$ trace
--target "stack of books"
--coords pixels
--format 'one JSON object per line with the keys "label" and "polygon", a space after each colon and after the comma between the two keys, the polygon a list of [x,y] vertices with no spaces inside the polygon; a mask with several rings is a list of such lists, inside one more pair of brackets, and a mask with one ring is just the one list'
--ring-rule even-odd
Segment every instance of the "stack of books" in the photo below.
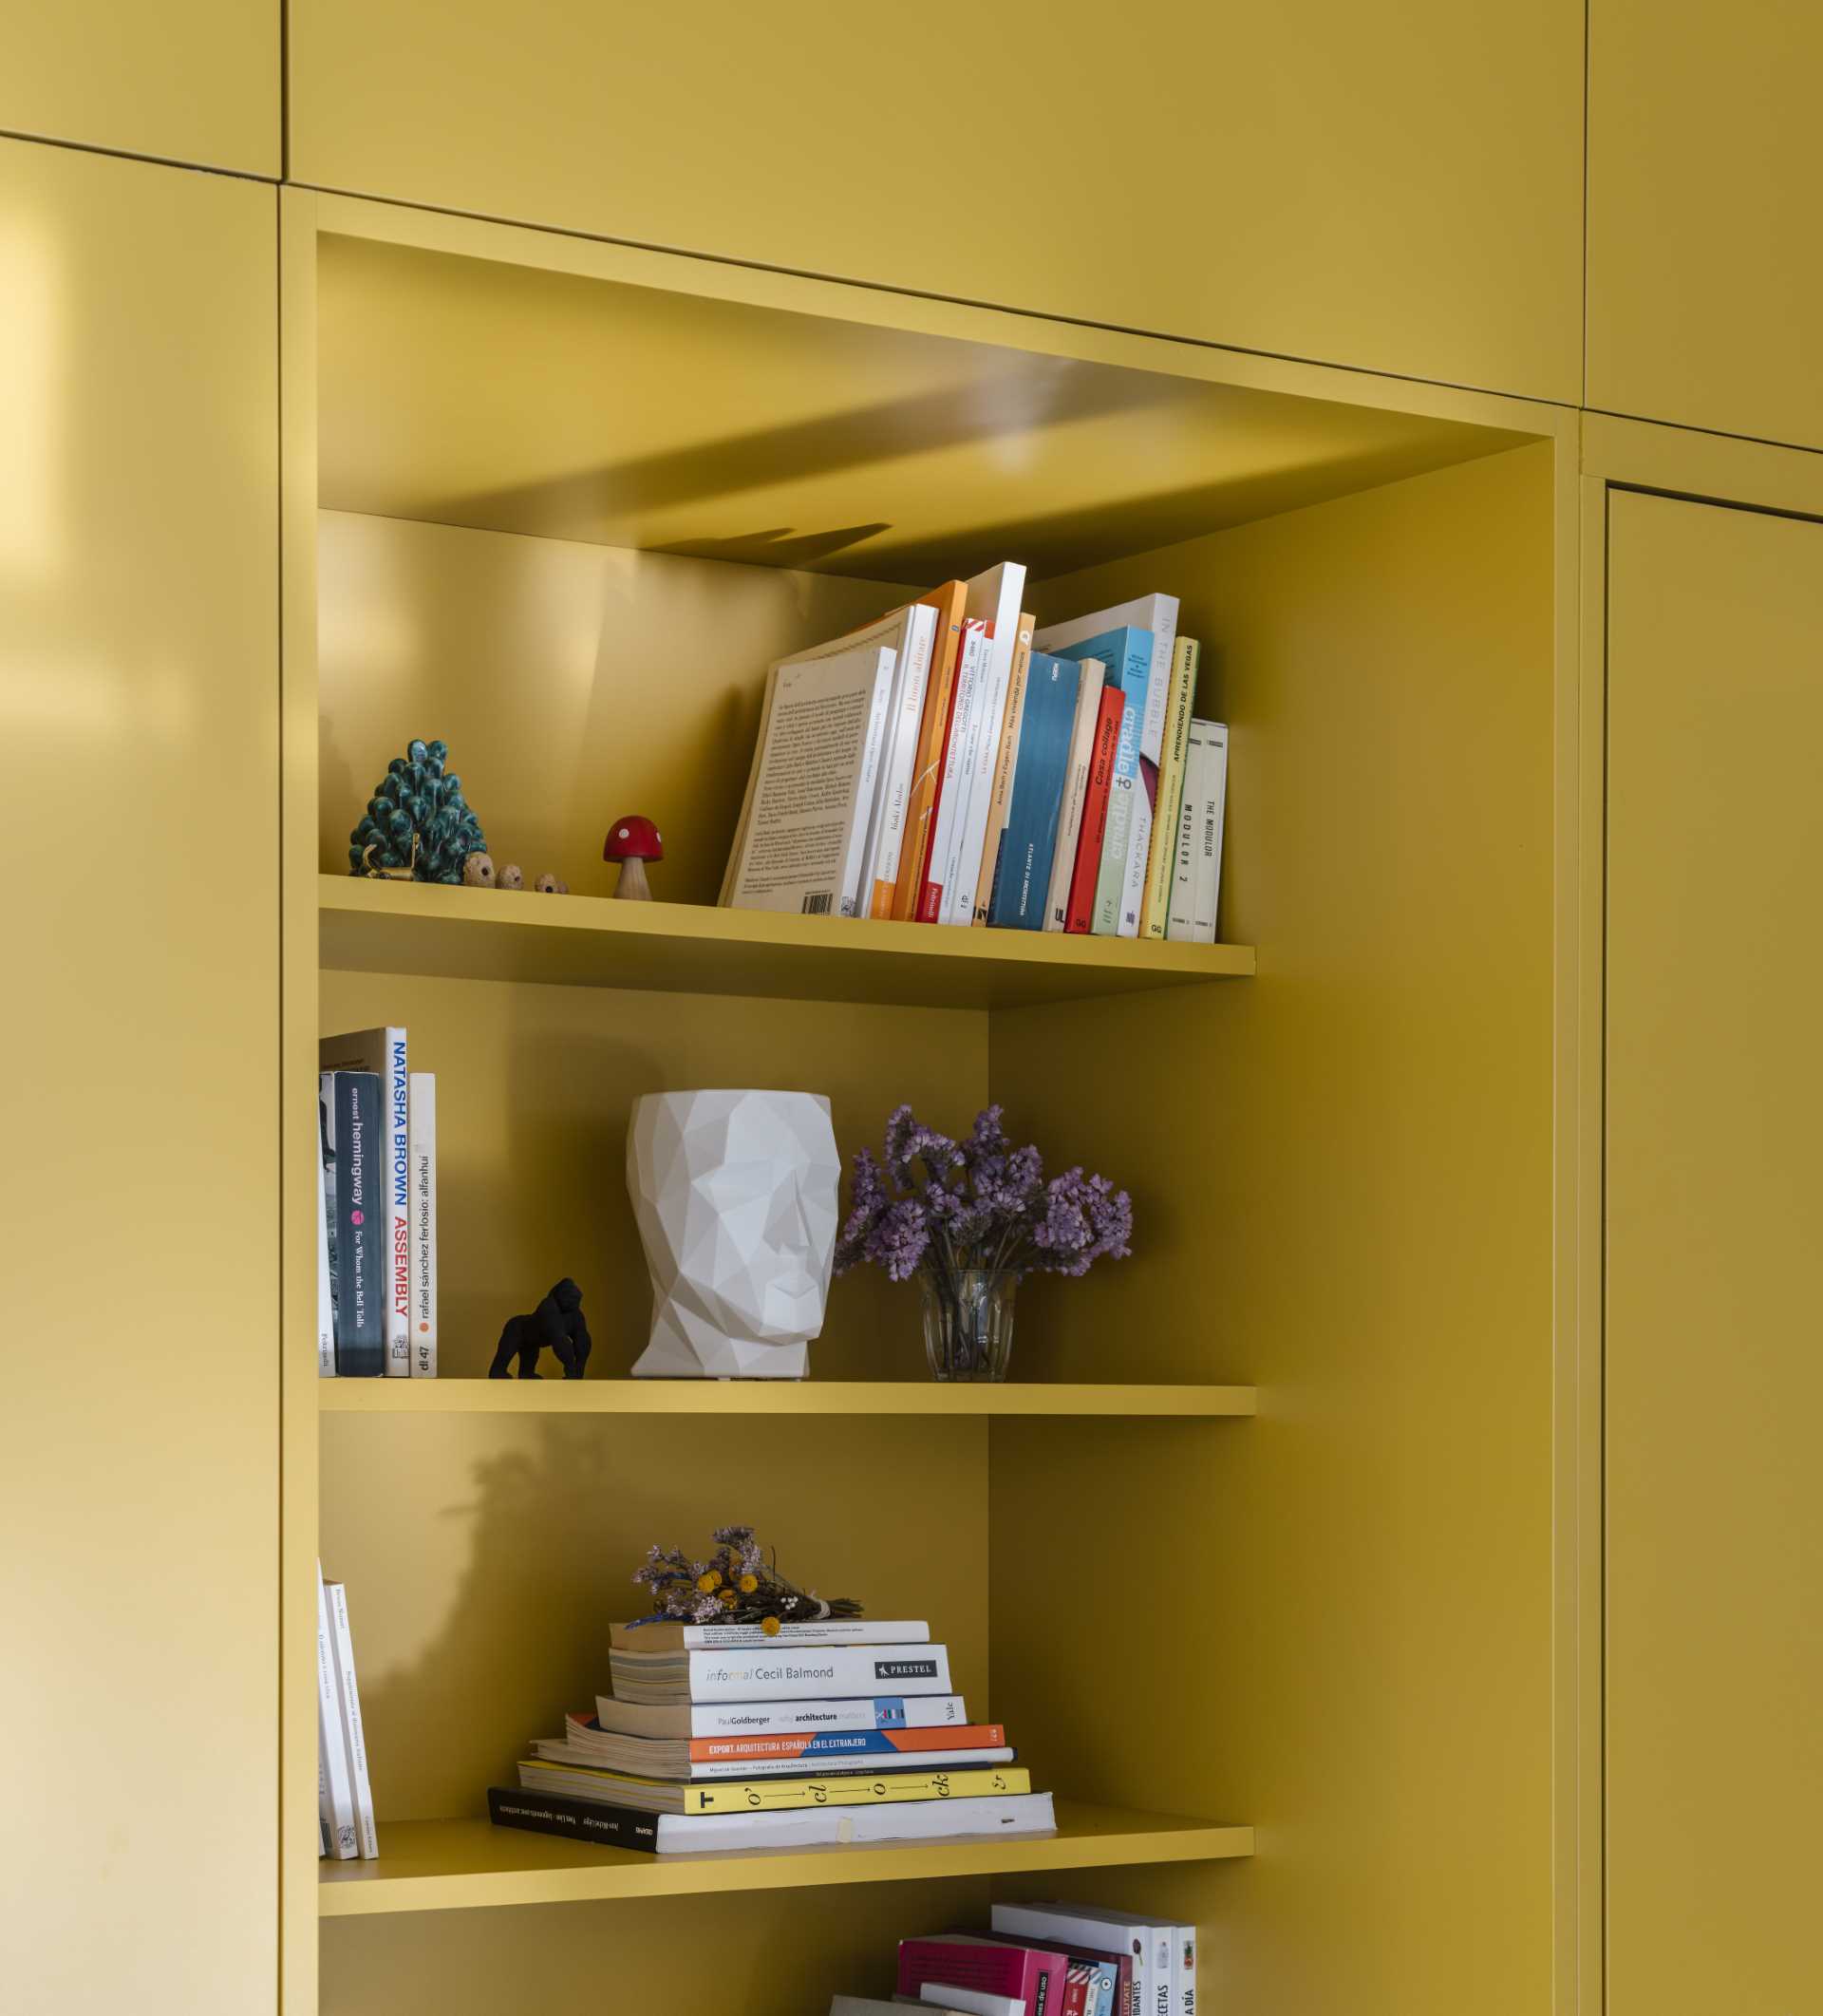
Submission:
{"label": "stack of books", "polygon": [[1055,1828],[1050,1794],[1035,1794],[999,1724],[970,1723],[963,1698],[952,1692],[947,1648],[930,1642],[928,1624],[846,1619],[784,1625],[768,1634],[761,1625],[649,1623],[613,1628],[611,1656],[611,1697],[598,1698],[593,1714],[570,1714],[563,1736],[537,1741],[518,1768],[519,1786],[489,1789],[489,1812],[496,1824],[655,1853],[869,1843],[915,1838],[1043,1834]]}
{"label": "stack of books", "polygon": [[317,1344],[319,1375],[326,1377],[437,1376],[436,1083],[434,1074],[409,1070],[407,1029],[389,1027],[322,1038],[319,1046],[319,1145],[317,1195]]}
{"label": "stack of books", "polygon": [[324,1580],[320,1560],[317,1566],[318,1681],[319,1685],[319,1856],[337,1859],[377,1858],[378,1843],[346,1592],[342,1583]]}
{"label": "stack of books", "polygon": [[1160,1918],[1074,1903],[993,1906],[989,1932],[956,1931],[901,1941],[897,1962],[897,1992],[891,2003],[837,1994],[829,2016],[886,2016],[908,2004],[958,2016],[1194,2016],[1196,2002],[1196,1928]]}
{"label": "stack of books", "polygon": [[1177,635],[1178,598],[1159,593],[1041,630],[1024,611],[1025,567],[1008,560],[969,581],[951,581],[861,630],[778,661],[769,670],[758,744],[720,900],[729,907],[1206,943],[1215,939],[1228,753],[1227,726],[1195,715],[1198,641]]}

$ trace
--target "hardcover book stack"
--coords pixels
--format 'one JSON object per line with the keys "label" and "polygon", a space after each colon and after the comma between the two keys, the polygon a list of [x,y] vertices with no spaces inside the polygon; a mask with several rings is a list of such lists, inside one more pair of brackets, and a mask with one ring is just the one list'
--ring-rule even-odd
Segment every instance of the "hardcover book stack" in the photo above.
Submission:
{"label": "hardcover book stack", "polygon": [[1195,715],[1198,641],[1178,635],[1178,598],[1161,593],[1041,630],[1024,610],[1025,568],[1006,561],[968,581],[951,581],[861,630],[779,661],[769,670],[758,744],[721,897],[724,905],[806,914],[1198,942],[1215,939],[1228,753],[1227,726]]}
{"label": "hardcover book stack", "polygon": [[1165,1919],[1074,1903],[993,1906],[990,1932],[956,1931],[901,1941],[897,1961],[897,1991],[891,2003],[837,1994],[829,2016],[886,2016],[906,2005],[975,2016],[1194,2016],[1196,2006],[1196,1929]]}
{"label": "hardcover book stack", "polygon": [[318,1290],[317,1348],[319,1375],[351,1377],[434,1377],[437,1373],[436,1083],[434,1074],[409,1070],[406,1028],[392,1027],[322,1038],[319,1046]]}
{"label": "hardcover book stack", "polygon": [[1055,1828],[1050,1794],[1033,1792],[1000,1724],[970,1722],[964,1699],[952,1692],[948,1652],[922,1623],[833,1619],[764,1630],[761,1625],[650,1623],[612,1628],[611,1697],[598,1698],[593,1714],[571,1714],[563,1736],[537,1741],[518,1770],[518,1787],[489,1789],[489,1813],[497,1824],[654,1853],[881,1842],[903,1839],[1047,1833]]}

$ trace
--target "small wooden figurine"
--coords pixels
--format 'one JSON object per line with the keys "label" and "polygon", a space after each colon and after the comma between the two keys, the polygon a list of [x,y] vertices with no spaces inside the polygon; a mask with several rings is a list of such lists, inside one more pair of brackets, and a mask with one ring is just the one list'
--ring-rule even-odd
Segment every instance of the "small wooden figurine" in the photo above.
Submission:
{"label": "small wooden figurine", "polygon": [[569,885],[554,876],[547,873],[538,876],[536,883],[536,893],[560,894],[569,894]]}
{"label": "small wooden figurine", "polygon": [[523,887],[523,876],[521,868],[517,864],[509,863],[500,868],[498,874],[496,886],[502,891],[521,891]]}
{"label": "small wooden figurine", "polygon": [[622,899],[649,900],[651,896],[644,863],[663,859],[662,838],[655,824],[644,816],[629,815],[615,820],[609,831],[603,849],[603,860],[620,865],[620,874],[613,895]]}
{"label": "small wooden figurine", "polygon": [[531,1313],[510,1317],[504,1327],[488,1375],[490,1379],[509,1379],[512,1361],[517,1357],[519,1380],[541,1378],[536,1366],[541,1348],[553,1349],[567,1380],[582,1379],[592,1342],[581,1312],[582,1293],[574,1282],[567,1277],[559,1281]]}
{"label": "small wooden figurine", "polygon": [[462,865],[462,881],[465,886],[483,888],[494,888],[496,879],[494,862],[485,852],[479,852],[468,855]]}

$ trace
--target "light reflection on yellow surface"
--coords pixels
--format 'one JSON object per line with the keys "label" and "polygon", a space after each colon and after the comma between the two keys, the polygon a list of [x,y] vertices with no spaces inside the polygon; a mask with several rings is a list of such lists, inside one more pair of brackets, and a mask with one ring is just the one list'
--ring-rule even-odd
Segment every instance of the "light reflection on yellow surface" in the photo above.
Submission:
{"label": "light reflection on yellow surface", "polygon": [[61,438],[66,394],[62,372],[63,279],[55,244],[32,218],[0,211],[0,580],[11,589],[59,573],[66,563],[66,508],[59,480],[64,463]]}

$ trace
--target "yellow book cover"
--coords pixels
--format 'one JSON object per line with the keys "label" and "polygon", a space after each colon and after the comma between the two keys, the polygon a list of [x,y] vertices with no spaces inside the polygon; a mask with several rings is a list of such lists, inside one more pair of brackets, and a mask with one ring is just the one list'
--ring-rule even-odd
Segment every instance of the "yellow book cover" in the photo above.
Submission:
{"label": "yellow book cover", "polygon": [[1179,636],[1175,647],[1172,682],[1162,731],[1161,752],[1141,918],[1141,938],[1164,939],[1175,868],[1181,803],[1191,721],[1193,711],[1200,646],[1195,638]]}
{"label": "yellow book cover", "polygon": [[942,767],[956,669],[962,639],[967,583],[953,579],[920,599],[937,609],[937,622],[915,764],[909,798],[892,917],[909,922],[915,919],[930,838],[930,825]]}
{"label": "yellow book cover", "polygon": [[971,923],[976,926],[987,925],[1001,842],[1006,826],[1031,655],[1035,617],[1027,612],[1021,613],[1010,671],[1001,744],[993,772],[993,786]]}
{"label": "yellow book cover", "polygon": [[518,1766],[521,1785],[529,1790],[537,1785],[641,1810],[696,1816],[1024,1795],[1031,1791],[1029,1770],[1012,1765],[938,1770],[896,1769],[872,1774],[845,1772],[819,1777],[786,1777],[689,1783],[659,1780],[594,1767],[525,1759]]}

